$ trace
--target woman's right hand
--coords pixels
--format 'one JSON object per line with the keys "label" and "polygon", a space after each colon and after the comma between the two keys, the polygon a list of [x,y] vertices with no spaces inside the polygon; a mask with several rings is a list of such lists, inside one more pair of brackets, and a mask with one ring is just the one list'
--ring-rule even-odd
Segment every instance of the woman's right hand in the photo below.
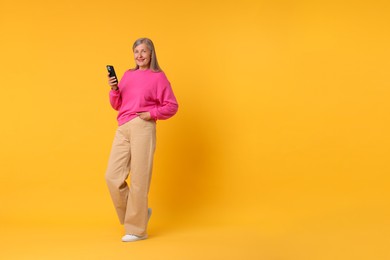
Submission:
{"label": "woman's right hand", "polygon": [[118,90],[118,82],[117,82],[115,77],[109,77],[109,73],[108,76],[108,83],[111,88],[111,89],[116,90]]}

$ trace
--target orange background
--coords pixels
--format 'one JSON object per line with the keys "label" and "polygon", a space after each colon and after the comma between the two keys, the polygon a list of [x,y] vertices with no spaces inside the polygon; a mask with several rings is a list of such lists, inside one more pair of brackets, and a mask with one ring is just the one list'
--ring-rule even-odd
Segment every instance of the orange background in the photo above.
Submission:
{"label": "orange background", "polygon": [[[7,259],[116,259],[120,257],[160,259],[389,259],[389,183],[390,107],[389,72],[390,66],[389,5],[388,1],[203,1],[73,1],[0,1],[1,120],[0,258]],[[119,76],[133,65],[131,46],[138,37],[149,37],[154,41],[160,65],[168,76],[180,105],[178,115],[167,121],[159,121],[156,158],[149,202],[154,211],[149,228],[150,239],[129,245],[119,242],[122,235],[104,180],[105,169],[116,125],[116,112],[109,106],[105,64],[113,64]]]}

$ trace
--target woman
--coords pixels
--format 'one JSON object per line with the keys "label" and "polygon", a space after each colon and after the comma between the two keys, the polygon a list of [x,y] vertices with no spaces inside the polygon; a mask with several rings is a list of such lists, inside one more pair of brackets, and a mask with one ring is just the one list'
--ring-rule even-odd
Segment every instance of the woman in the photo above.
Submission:
{"label": "woman", "polygon": [[[125,227],[125,234],[122,238],[122,242],[131,242],[147,238],[147,225],[152,211],[148,207],[148,195],[151,177],[156,138],[156,120],[170,118],[177,112],[178,106],[177,102],[168,80],[158,65],[155,49],[151,39],[141,38],[134,43],[133,50],[136,68],[126,71],[119,83],[116,82],[115,77],[109,77],[108,83],[111,88],[109,95],[111,106],[118,111],[118,128],[113,143],[106,174],[106,181],[121,224]],[[130,172],[130,187],[126,182]]]}

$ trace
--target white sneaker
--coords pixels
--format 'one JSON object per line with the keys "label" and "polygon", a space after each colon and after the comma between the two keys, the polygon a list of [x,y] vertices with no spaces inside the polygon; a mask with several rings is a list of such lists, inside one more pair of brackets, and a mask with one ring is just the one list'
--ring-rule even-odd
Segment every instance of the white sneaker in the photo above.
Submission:
{"label": "white sneaker", "polygon": [[[149,237],[148,236],[146,233],[146,235],[140,236],[130,234],[126,234],[126,235],[122,237],[122,241],[125,242],[132,242],[145,239]],[[148,222],[150,218],[152,213],[152,209],[150,208],[148,208]]]}
{"label": "white sneaker", "polygon": [[132,242],[145,239],[149,236],[147,234],[142,236],[140,236],[128,234],[128,235],[123,236],[122,238],[122,242]]}

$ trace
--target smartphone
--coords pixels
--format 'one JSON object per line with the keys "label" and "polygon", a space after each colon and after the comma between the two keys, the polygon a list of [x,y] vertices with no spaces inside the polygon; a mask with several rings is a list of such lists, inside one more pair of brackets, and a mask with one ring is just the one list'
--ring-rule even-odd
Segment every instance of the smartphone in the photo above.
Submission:
{"label": "smartphone", "polygon": [[117,84],[118,82],[118,80],[113,66],[112,65],[108,65],[106,66],[108,73],[109,71],[109,77],[115,77]]}

